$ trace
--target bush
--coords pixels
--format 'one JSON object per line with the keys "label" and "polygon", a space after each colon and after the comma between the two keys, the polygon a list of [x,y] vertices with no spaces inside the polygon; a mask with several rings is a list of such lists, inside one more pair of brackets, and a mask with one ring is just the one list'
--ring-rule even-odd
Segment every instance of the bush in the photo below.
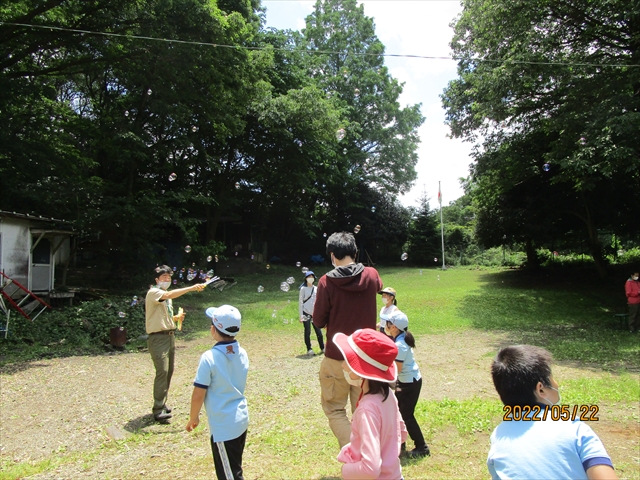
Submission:
{"label": "bush", "polygon": [[85,347],[98,346],[102,343],[108,343],[110,330],[114,327],[126,327],[128,339],[136,338],[140,335],[145,333],[145,318],[143,302],[132,302],[131,297],[114,297],[85,302],[77,306],[63,308],[42,313],[33,322],[12,311],[11,321],[9,327],[9,338],[16,342],[38,343],[42,345],[61,344],[70,344]]}

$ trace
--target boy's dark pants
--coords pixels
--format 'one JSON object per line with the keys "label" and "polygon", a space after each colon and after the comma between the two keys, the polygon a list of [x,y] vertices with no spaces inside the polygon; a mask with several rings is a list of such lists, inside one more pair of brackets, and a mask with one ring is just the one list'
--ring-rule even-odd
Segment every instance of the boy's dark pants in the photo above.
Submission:
{"label": "boy's dark pants", "polygon": [[640,324],[640,304],[628,304],[629,310],[628,325],[630,331],[638,331]]}
{"label": "boy's dark pants", "polygon": [[324,350],[324,342],[323,337],[322,330],[314,325],[313,324],[311,315],[304,314],[305,321],[302,322],[304,326],[304,337],[305,343],[307,350],[311,350],[311,328],[312,324],[315,331],[319,346],[321,350]]}
{"label": "boy's dark pants", "polygon": [[214,461],[216,475],[219,480],[244,480],[242,466],[242,459],[243,451],[245,446],[247,430],[242,435],[232,440],[221,442],[215,442],[213,436],[210,437],[211,445]]}
{"label": "boy's dark pants", "polygon": [[396,397],[398,401],[398,407],[406,426],[409,435],[414,442],[416,448],[423,448],[426,444],[423,435],[414,414],[415,407],[417,403],[420,394],[422,383],[422,379],[409,383],[404,383],[398,382],[395,392]]}

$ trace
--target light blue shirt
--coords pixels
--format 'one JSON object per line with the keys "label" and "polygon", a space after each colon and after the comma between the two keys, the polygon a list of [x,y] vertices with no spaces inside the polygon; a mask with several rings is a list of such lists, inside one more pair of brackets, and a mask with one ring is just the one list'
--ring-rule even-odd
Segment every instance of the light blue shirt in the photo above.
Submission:
{"label": "light blue shirt", "polygon": [[215,442],[221,442],[235,439],[247,431],[249,419],[247,401],[244,394],[249,364],[249,360],[245,350],[235,340],[230,342],[219,342],[209,350],[202,354],[193,386],[206,389],[204,404],[208,419],[209,428]]}
{"label": "light blue shirt", "polygon": [[394,340],[398,350],[398,354],[396,360],[398,362],[402,362],[402,368],[398,373],[398,381],[402,383],[411,383],[415,380],[419,380],[421,376],[417,363],[415,362],[412,348],[405,342],[405,333],[403,332],[398,335]]}
{"label": "light blue shirt", "polygon": [[491,445],[487,463],[488,469],[492,479],[587,479],[586,470],[592,466],[602,464],[613,465],[600,439],[587,424],[579,420],[571,421],[553,421],[549,412],[546,421],[504,421],[496,427],[491,436]]}

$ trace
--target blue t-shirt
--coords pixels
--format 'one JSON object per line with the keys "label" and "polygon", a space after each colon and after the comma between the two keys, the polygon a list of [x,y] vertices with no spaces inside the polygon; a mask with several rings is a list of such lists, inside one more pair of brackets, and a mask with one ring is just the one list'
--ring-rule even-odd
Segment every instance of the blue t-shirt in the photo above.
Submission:
{"label": "blue t-shirt", "polygon": [[418,366],[414,359],[412,348],[405,342],[405,333],[403,332],[398,335],[394,340],[398,350],[396,361],[402,363],[402,368],[398,373],[398,381],[402,383],[411,383],[415,380],[419,380],[421,376]]}
{"label": "blue t-shirt", "polygon": [[209,350],[202,354],[194,382],[194,386],[206,389],[204,404],[208,419],[210,431],[216,443],[235,439],[244,433],[248,427],[248,408],[246,398],[244,394],[249,363],[246,351],[239,346],[236,340],[227,342],[219,342]]}
{"label": "blue t-shirt", "polygon": [[569,421],[552,421],[550,411],[545,421],[504,421],[496,427],[491,436],[491,445],[487,461],[487,465],[492,479],[587,479],[586,470],[592,466],[604,464],[612,466],[611,460],[599,438],[587,424],[579,420]]}

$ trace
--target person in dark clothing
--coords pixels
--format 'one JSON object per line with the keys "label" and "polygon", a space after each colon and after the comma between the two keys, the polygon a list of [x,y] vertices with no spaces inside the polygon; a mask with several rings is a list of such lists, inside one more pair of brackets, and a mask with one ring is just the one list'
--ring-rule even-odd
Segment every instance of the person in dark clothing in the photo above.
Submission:
{"label": "person in dark clothing", "polygon": [[341,448],[350,441],[351,425],[346,413],[346,403],[350,400],[352,413],[361,393],[361,388],[349,384],[343,374],[342,363],[344,358],[332,339],[337,332],[350,335],[359,329],[376,328],[377,316],[376,294],[384,287],[377,271],[354,261],[357,251],[355,239],[352,233],[345,232],[331,234],[326,243],[326,252],[335,268],[319,279],[313,316],[313,324],[317,327],[327,329],[325,348],[325,356],[322,361],[319,374],[321,389],[321,403],[330,426]]}

